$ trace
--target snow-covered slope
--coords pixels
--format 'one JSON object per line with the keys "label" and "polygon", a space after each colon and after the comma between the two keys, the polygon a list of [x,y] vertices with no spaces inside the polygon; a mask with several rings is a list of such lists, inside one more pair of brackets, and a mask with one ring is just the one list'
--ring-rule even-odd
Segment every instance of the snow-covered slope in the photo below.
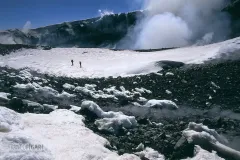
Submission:
{"label": "snow-covered slope", "polygon": [[[58,76],[85,77],[96,77],[119,76],[125,76],[155,72],[159,71],[161,68],[155,63],[163,60],[180,61],[188,64],[191,63],[201,63],[211,58],[222,58],[226,59],[231,58],[235,58],[239,56],[240,48],[240,37],[234,39],[219,43],[203,46],[195,46],[183,48],[162,51],[150,52],[137,52],[125,50],[126,51],[114,51],[106,49],[66,48],[55,48],[50,50],[28,49],[24,49],[4,56],[0,56],[0,66],[9,66],[17,69],[27,67],[37,71],[54,74]],[[71,66],[71,59],[74,59],[74,66]],[[81,61],[83,68],[80,68],[79,61]]]}
{"label": "snow-covered slope", "polygon": [[55,47],[72,47],[76,46],[85,48],[88,47],[95,48],[100,47],[114,48],[119,41],[127,35],[128,30],[132,27],[137,23],[137,19],[145,15],[141,11],[137,11],[133,12],[116,14],[104,14],[102,13],[100,17],[93,18],[82,20],[80,20],[47,26],[34,29],[25,29],[21,30],[17,29],[13,29],[0,32],[0,43],[5,44],[17,44],[40,45],[47,45]]}

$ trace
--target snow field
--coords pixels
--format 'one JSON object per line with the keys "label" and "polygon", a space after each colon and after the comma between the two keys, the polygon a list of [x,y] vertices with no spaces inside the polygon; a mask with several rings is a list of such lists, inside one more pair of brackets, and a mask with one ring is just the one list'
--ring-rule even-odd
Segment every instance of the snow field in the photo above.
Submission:
{"label": "snow field", "polygon": [[[57,76],[82,77],[102,77],[115,76],[113,77],[122,76],[130,76],[138,74],[145,74],[159,71],[161,68],[155,63],[162,60],[167,60],[183,62],[188,64],[191,63],[202,63],[207,60],[216,58],[225,59],[234,59],[239,58],[240,43],[239,45],[240,37],[237,38],[214,44],[203,46],[193,46],[169,50],[152,52],[137,52],[125,50],[121,51],[114,51],[106,49],[66,48],[54,48],[50,50],[32,49],[24,49],[4,56],[0,56],[0,65],[12,67],[18,69],[27,67],[33,70],[45,73],[53,74]],[[71,66],[71,60],[74,59],[74,66]],[[80,68],[79,61],[81,61],[83,68]]]}

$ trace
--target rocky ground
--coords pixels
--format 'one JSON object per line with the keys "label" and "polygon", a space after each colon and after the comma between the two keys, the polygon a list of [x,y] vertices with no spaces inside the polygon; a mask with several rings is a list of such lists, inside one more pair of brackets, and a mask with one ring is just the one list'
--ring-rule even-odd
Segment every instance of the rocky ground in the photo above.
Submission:
{"label": "rocky ground", "polygon": [[[112,145],[109,148],[116,150],[121,154],[126,153],[134,153],[140,149],[136,147],[141,143],[146,147],[150,147],[165,155],[166,159],[177,159],[191,157],[193,153],[194,146],[185,141],[179,148],[178,143],[182,136],[182,131],[187,128],[188,122],[193,122],[202,123],[215,130],[226,137],[229,141],[229,146],[239,150],[240,146],[238,144],[240,136],[240,120],[239,115],[240,109],[239,105],[240,97],[240,85],[238,75],[240,72],[240,61],[224,61],[226,62],[211,63],[204,65],[190,65],[166,63],[164,70],[157,73],[128,77],[85,79],[80,79],[54,76],[42,74],[26,70],[19,70],[3,67],[0,68],[0,92],[9,93],[6,98],[0,98],[0,105],[8,107],[20,113],[30,112],[39,113],[49,113],[53,110],[53,106],[70,109],[72,105],[80,106],[83,100],[91,100],[97,103],[103,110],[107,111],[111,110],[116,111],[121,111],[126,114],[135,116],[139,125],[131,129],[121,129],[118,133],[114,134],[99,130],[93,123],[97,117],[94,113],[85,110],[81,110],[76,113],[84,115],[86,119],[85,124],[96,133],[108,139]],[[157,109],[146,109],[136,104],[143,105],[148,99],[166,99],[175,102],[180,108],[176,111],[172,111]],[[109,97],[112,93],[108,93],[108,97],[95,97],[90,91],[100,93],[101,90],[107,95],[104,89],[112,87],[115,86],[117,91],[122,94],[124,89],[127,95],[116,95],[116,99]],[[87,84],[96,84],[95,89],[84,92],[78,92],[70,88],[64,88],[64,84],[70,84],[75,86],[84,86]],[[152,92],[147,92],[136,93],[135,89],[142,87]],[[25,85],[23,88],[15,86],[19,84]],[[31,84],[36,87],[26,85]],[[141,96],[144,100],[139,100]]]}

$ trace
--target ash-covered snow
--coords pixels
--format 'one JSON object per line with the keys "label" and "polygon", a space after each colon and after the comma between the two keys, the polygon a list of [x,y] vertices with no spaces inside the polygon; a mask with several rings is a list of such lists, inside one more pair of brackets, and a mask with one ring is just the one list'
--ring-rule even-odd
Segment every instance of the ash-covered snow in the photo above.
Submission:
{"label": "ash-covered snow", "polygon": [[[155,63],[162,60],[180,61],[188,64],[191,63],[202,63],[210,58],[222,58],[226,59],[229,58],[233,59],[233,57],[237,58],[239,57],[240,43],[239,45],[240,37],[219,43],[212,44],[204,46],[194,46],[169,50],[152,52],[119,51],[114,51],[106,49],[66,48],[54,48],[50,50],[24,49],[8,55],[0,56],[0,66],[7,66],[18,69],[27,67],[36,71],[53,74],[57,76],[82,77],[88,77],[129,76],[139,74],[145,74],[155,72],[157,72],[162,69]],[[81,61],[83,67],[80,69],[78,62]],[[71,59],[74,59],[74,66],[71,66]],[[87,54],[78,54],[87,51]]]}
{"label": "ash-covered snow", "polygon": [[124,115],[122,112],[112,112],[114,111],[105,112],[95,103],[91,101],[83,101],[82,105],[81,106],[82,109],[87,109],[92,112],[96,114],[100,119],[96,120],[95,123],[99,130],[103,130],[108,131],[113,133],[117,133],[120,128],[126,128],[126,129],[135,127],[136,125],[137,127],[137,122],[135,118],[136,117]]}
{"label": "ash-covered snow", "polygon": [[145,107],[151,107],[163,109],[169,109],[171,110],[178,109],[178,106],[176,105],[177,104],[169,100],[159,100],[151,99],[153,100],[149,100],[144,106]]}

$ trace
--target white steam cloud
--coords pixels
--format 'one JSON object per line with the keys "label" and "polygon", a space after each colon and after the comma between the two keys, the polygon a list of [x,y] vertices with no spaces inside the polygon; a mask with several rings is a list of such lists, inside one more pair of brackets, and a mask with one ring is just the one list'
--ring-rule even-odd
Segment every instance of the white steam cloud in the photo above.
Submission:
{"label": "white steam cloud", "polygon": [[226,39],[229,34],[229,29],[230,19],[226,13],[221,12],[221,11],[229,0],[162,0],[144,0],[143,4],[143,8],[145,11],[146,18],[142,19],[138,24],[132,37],[134,36],[134,48],[143,49],[165,48],[176,47],[181,47],[189,45],[202,45],[215,42],[221,41]]}
{"label": "white steam cloud", "polygon": [[176,46],[183,46],[188,45],[188,40],[191,35],[191,31],[188,27],[188,26],[180,17],[176,17],[171,13],[165,13],[161,14],[155,15],[151,18],[146,20],[147,21],[144,25],[144,29],[142,31],[139,36],[139,40],[137,41],[136,48],[168,48]]}
{"label": "white steam cloud", "polygon": [[32,26],[31,21],[27,21],[24,25],[22,30],[24,33],[28,33],[29,29],[30,30]]}

